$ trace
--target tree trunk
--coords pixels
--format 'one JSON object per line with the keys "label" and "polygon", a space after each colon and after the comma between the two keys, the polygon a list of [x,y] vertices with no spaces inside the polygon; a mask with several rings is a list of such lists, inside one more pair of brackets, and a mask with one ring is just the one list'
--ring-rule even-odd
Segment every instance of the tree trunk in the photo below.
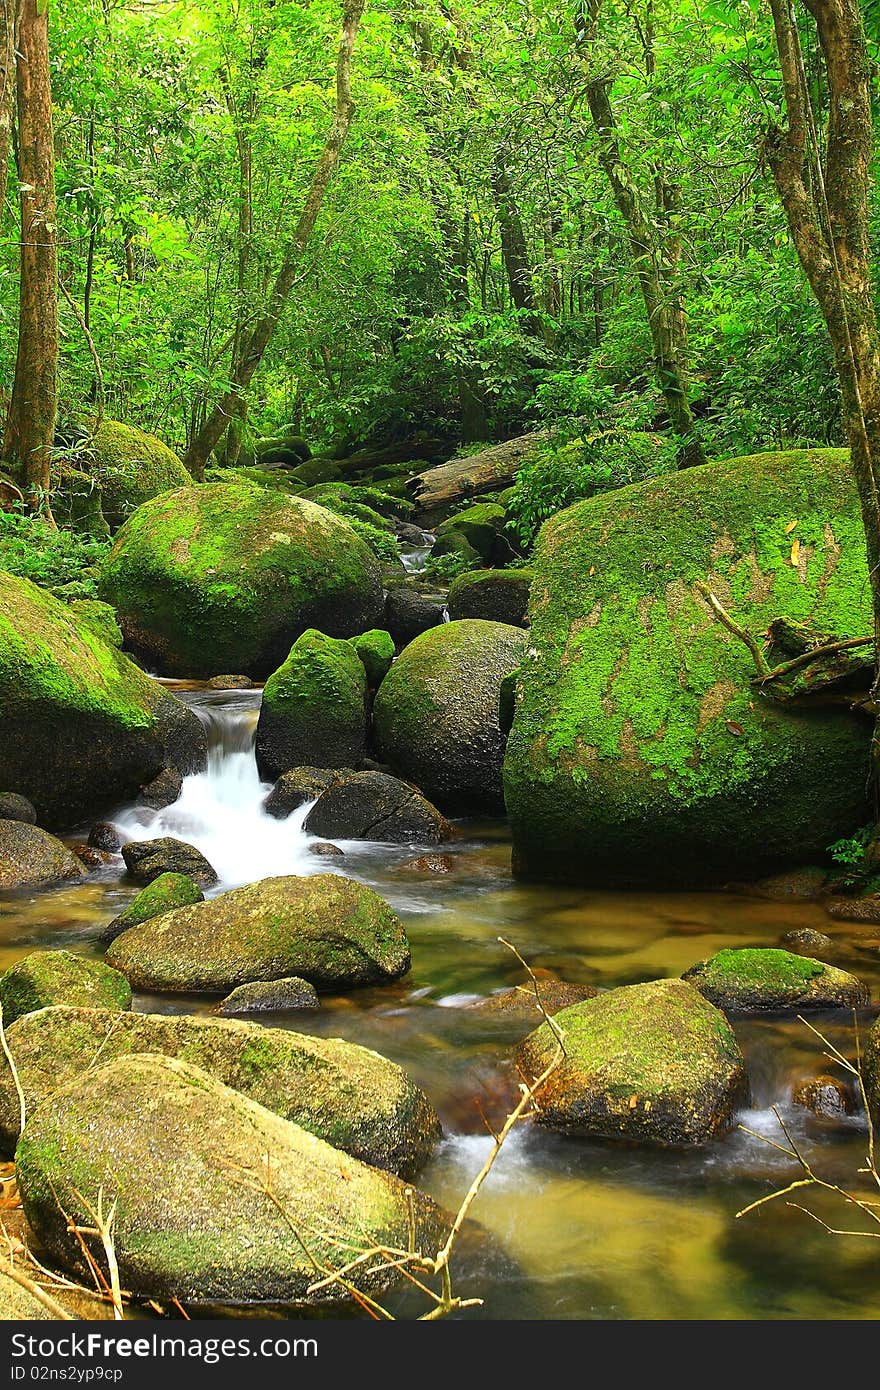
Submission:
{"label": "tree trunk", "polygon": [[[797,27],[790,0],[771,0],[776,46],[780,64],[787,119],[787,128],[770,127],[764,146],[799,260],[825,320],[841,388],[843,415],[864,523],[876,640],[880,643],[880,339],[873,293],[869,231],[869,201],[874,140],[871,102],[872,68],[858,0],[804,0],[815,22],[825,66],[829,93],[828,124],[824,155],[820,150]],[[875,726],[872,766],[876,796],[880,763],[880,740]],[[880,683],[875,679],[874,700],[880,696]]]}
{"label": "tree trunk", "polygon": [[18,168],[21,196],[20,304],[16,366],[4,446],[5,457],[20,469],[26,499],[32,510],[51,520],[48,497],[50,464],[55,424],[58,335],[56,229],[52,111],[48,39],[48,6],[41,0],[22,0],[18,24],[16,87],[18,129]]}
{"label": "tree trunk", "polygon": [[662,245],[643,207],[641,197],[623,162],[609,92],[610,78],[604,77],[591,83],[587,90],[587,100],[599,142],[599,159],[608,179],[617,208],[626,229],[635,271],[644,302],[652,343],[656,377],[664,397],[671,427],[679,442],[679,467],[703,464],[706,458],[687,392],[686,343],[681,340],[685,321],[679,292],[673,282],[674,259]]}
{"label": "tree trunk", "polygon": [[287,245],[269,297],[248,333],[231,380],[231,387],[214,407],[187,451],[185,463],[195,478],[203,478],[207,459],[240,408],[241,402],[277,327],[297,278],[303,253],[308,243],[332,176],[336,169],[355,108],[351,93],[351,62],[356,37],[366,0],[344,0],[343,23],[337,62],[336,87],[336,112],[332,126],[314,171],[310,187],[294,233]]}
{"label": "tree trunk", "polygon": [[502,256],[507,276],[512,303],[517,310],[525,311],[530,315],[535,313],[536,306],[526,240],[503,154],[499,150],[495,157],[492,174],[492,188],[499,220]]}
{"label": "tree trunk", "polygon": [[4,216],[7,191],[13,115],[15,102],[15,0],[0,0],[0,222]]}

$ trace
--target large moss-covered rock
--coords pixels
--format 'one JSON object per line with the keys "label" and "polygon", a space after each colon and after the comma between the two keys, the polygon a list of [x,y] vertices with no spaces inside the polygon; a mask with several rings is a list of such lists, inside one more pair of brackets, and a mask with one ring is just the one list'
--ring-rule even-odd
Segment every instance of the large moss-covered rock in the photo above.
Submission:
{"label": "large moss-covered rock", "polygon": [[0,891],[47,888],[82,878],[84,874],[83,864],[65,844],[37,826],[20,821],[0,820]]}
{"label": "large moss-covered rock", "polygon": [[167,870],[154,878],[102,931],[100,939],[107,944],[128,929],[179,907],[190,905],[204,900],[204,894],[200,886],[188,875]]}
{"label": "large moss-covered rock", "polygon": [[[480,502],[458,513],[437,527],[437,535],[441,539],[453,532],[462,536],[485,563],[498,558],[499,545],[509,553],[509,546],[504,545],[501,538],[506,516],[505,508],[493,502]],[[443,553],[442,545],[436,553]]]}
{"label": "large moss-covered rock", "polygon": [[863,1008],[870,1002],[868,986],[852,974],[812,958],[776,948],[724,949],[687,970],[682,976],[706,998],[728,1013],[795,1012],[840,1008]]}
{"label": "large moss-covered rock", "polygon": [[[9,1029],[10,1044],[29,1114],[58,1088],[91,1069],[97,1056],[104,1062],[139,1052],[171,1056],[197,1066],[269,1109],[372,1165],[409,1176],[425,1162],[440,1135],[439,1121],[427,1097],[399,1066],[371,1050],[337,1039],[315,1038],[254,1023],[200,1016],[120,1014],[100,1008],[53,1007],[23,1017]],[[0,1139],[9,1149],[19,1133],[19,1099],[7,1064],[0,1068]]]}
{"label": "large moss-covered rock", "polygon": [[81,456],[89,475],[100,484],[102,513],[112,529],[116,529],[143,503],[168,491],[190,485],[192,479],[178,456],[158,438],[133,426],[105,418],[89,441]]}
{"label": "large moss-covered rock", "polygon": [[33,952],[7,969],[0,977],[0,1000],[2,1004],[4,1025],[9,1025],[24,1014],[53,1005],[95,1007],[110,1011],[125,1011],[131,1008],[132,997],[130,985],[122,974],[101,962],[62,949]]}
{"label": "large moss-covered rock", "polygon": [[359,765],[367,751],[366,670],[353,644],[310,629],[295,642],[286,660],[266,681],[257,729],[255,749],[260,776],[266,781],[275,781],[282,773],[301,766],[339,768]]}
{"label": "large moss-covered rock", "polygon": [[129,646],[170,675],[210,676],[233,671],[263,678],[283,661],[295,639],[311,626],[343,638],[374,626],[382,608],[381,576],[377,560],[346,522],[314,504],[242,482],[180,489],[144,504],[122,529],[104,565],[100,582],[102,593],[117,608]]}
{"label": "large moss-covered rock", "polygon": [[352,639],[352,643],[364,667],[369,688],[375,690],[391,667],[395,654],[395,645],[390,633],[383,629],[373,629]]}
{"label": "large moss-covered rock", "polygon": [[204,765],[206,753],[205,733],[194,713],[99,636],[92,624],[28,581],[0,572],[0,707],[3,711],[3,736],[0,742],[0,785],[17,789],[35,804],[40,820],[52,825],[71,823],[104,805],[127,799],[167,765],[187,773]]}
{"label": "large moss-covered rock", "polygon": [[544,525],[536,548],[531,601],[531,651],[521,670],[517,710],[506,755],[505,786],[519,872],[532,877],[592,882],[708,882],[749,878],[822,858],[827,846],[870,818],[865,794],[870,722],[840,708],[786,708],[758,694],[749,682],[755,671],[746,647],[717,622],[695,585],[704,580],[738,622],[760,637],[774,617],[813,618],[822,629],[853,637],[871,629],[870,599],[861,516],[847,454],[839,449],[760,455],[686,470],[578,503]]}
{"label": "large moss-covered rock", "polygon": [[521,630],[504,624],[474,620],[447,623],[421,634],[406,648],[379,687],[374,706],[374,732],[383,755],[398,774],[414,782],[446,813],[502,809],[501,769],[504,752],[504,737],[500,723],[501,682],[518,667],[525,654],[528,636]]}
{"label": "large moss-covered rock", "polygon": [[[540,1092],[540,1123],[570,1133],[671,1145],[701,1144],[726,1133],[733,1126],[736,1109],[748,1101],[748,1084],[742,1054],[729,1023],[722,1013],[682,980],[662,980],[611,990],[557,1013],[554,1021],[564,1035],[565,1055]],[[546,1022],[520,1044],[516,1061],[531,1081],[541,1076],[556,1052],[556,1038]]]}
{"label": "large moss-covered rock", "polygon": [[526,626],[530,587],[532,576],[531,570],[522,569],[490,570],[474,571],[457,576],[449,590],[448,609],[450,620],[473,618],[503,622],[513,626]]}
{"label": "large moss-covered rock", "polygon": [[[116,1201],[114,1244],[123,1287],[140,1297],[176,1298],[187,1302],[339,1302],[348,1297],[336,1282],[313,1296],[307,1292],[316,1278],[315,1266],[338,1268],[354,1249],[372,1244],[407,1249],[411,1209],[417,1248],[436,1249],[443,1239],[443,1215],[417,1190],[410,1198],[401,1179],[359,1162],[192,1066],[175,1059],[140,1055],[114,1060],[56,1092],[30,1116],[17,1151],[17,1172],[26,1216],[40,1242],[58,1263],[88,1279],[81,1245],[71,1226],[93,1227],[87,1204]],[[385,1256],[366,1263],[358,1285],[375,1292],[394,1280]]]}
{"label": "large moss-covered rock", "polygon": [[402,924],[385,901],[366,886],[333,874],[304,877],[276,877],[232,890],[210,901],[176,909],[128,930],[112,943],[106,958],[139,989],[223,993],[242,983],[300,975],[321,990],[387,982],[405,973],[410,963],[409,945]]}
{"label": "large moss-covered rock", "polygon": [[102,489],[96,478],[76,468],[61,464],[52,470],[52,490],[50,499],[53,516],[58,526],[100,539],[109,540],[111,531],[102,509]]}

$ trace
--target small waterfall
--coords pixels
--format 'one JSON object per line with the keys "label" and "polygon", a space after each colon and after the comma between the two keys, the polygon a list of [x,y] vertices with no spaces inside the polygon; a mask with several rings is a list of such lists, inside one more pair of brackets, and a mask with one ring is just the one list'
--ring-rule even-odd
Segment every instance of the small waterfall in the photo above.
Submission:
{"label": "small waterfall", "polygon": [[416,574],[425,572],[427,560],[436,541],[436,535],[430,531],[422,531],[422,544],[413,544],[409,543],[401,544],[400,553],[401,561],[405,570],[409,573]]}
{"label": "small waterfall", "polygon": [[260,781],[252,748],[261,698],[260,691],[211,692],[199,691],[181,694],[206,727],[208,738],[208,759],[206,771],[185,778],[180,798],[171,806],[158,810],[136,805],[119,815],[115,821],[124,839],[152,839],[170,835],[197,847],[214,867],[224,889],[268,877],[326,872],[330,866],[308,852],[309,839],[302,827],[310,806],[303,806],[284,821],[267,816],[261,806],[272,785]]}

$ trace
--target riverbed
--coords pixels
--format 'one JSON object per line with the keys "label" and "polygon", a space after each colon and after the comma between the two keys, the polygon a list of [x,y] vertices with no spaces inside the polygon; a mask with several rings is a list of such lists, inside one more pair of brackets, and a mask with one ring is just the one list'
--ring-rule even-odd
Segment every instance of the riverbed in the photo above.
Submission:
{"label": "riverbed", "polygon": [[[862,1115],[834,1124],[817,1120],[790,1101],[794,1082],[832,1069],[816,1036],[799,1021],[748,1020],[735,1024],[751,1077],[752,1103],[733,1135],[704,1149],[685,1153],[558,1137],[524,1123],[511,1137],[473,1212],[491,1239],[470,1244],[461,1257],[461,1291],[485,1300],[469,1317],[562,1319],[589,1318],[873,1318],[880,1307],[880,1263],[875,1240],[829,1235],[819,1223],[782,1202],[737,1219],[738,1210],[799,1175],[798,1165],[765,1141],[783,1140],[774,1106],[817,1171],[834,1182],[852,1184],[864,1160],[868,1136]],[[394,985],[323,998],[321,1011],[263,1017],[265,1023],[348,1039],[380,1051],[405,1066],[431,1097],[443,1121],[445,1138],[418,1183],[454,1210],[492,1145],[486,1124],[498,1125],[517,1094],[509,1052],[524,1030],[520,1022],[467,1007],[492,992],[523,980],[523,971],[502,936],[532,965],[573,981],[605,988],[674,975],[725,946],[774,945],[792,928],[812,927],[830,934],[840,948],[834,962],[860,975],[880,997],[880,928],[830,920],[821,904],[724,893],[617,893],[521,884],[510,876],[510,842],[504,822],[456,822],[456,840],[442,848],[446,873],[412,865],[419,847],[339,842],[346,854],[330,866],[374,886],[403,918],[412,946],[413,970]],[[199,847],[221,876],[217,891],[275,874],[328,872],[328,861],[312,855],[302,825],[307,807],[284,822],[266,817],[251,747],[260,692],[217,692],[177,686],[209,728],[210,758],[207,772],[187,779],[180,800],[162,812],[122,806],[111,817],[128,839],[173,834]],[[119,858],[76,887],[0,902],[0,968],[39,948],[60,947],[95,955],[98,930],[136,893]],[[205,1011],[206,1000],[141,995],[134,1006],[145,1011]],[[848,1054],[855,1047],[852,1019],[825,1016],[810,1020]],[[812,1206],[832,1225],[854,1225],[842,1201],[830,1198]],[[396,1304],[402,1312],[418,1311],[409,1296]]]}

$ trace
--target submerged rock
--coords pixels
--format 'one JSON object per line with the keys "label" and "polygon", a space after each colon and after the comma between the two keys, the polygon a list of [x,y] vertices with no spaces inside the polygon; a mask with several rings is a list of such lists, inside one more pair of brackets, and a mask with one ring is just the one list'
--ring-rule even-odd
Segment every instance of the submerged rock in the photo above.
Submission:
{"label": "submerged rock", "polygon": [[397,778],[375,771],[344,773],[322,793],[306,818],[303,829],[313,835],[394,843],[418,842],[432,844],[449,838],[451,831],[445,819],[433,805],[413,787]]}
{"label": "submerged rock", "polygon": [[369,887],[337,875],[321,874],[312,877],[274,877],[222,894],[213,900],[174,910],[123,933],[111,946],[106,957],[140,990],[223,993],[240,984],[300,974],[319,989],[345,988],[394,980],[410,969],[410,951],[404,927],[385,901]]}
{"label": "submerged rock", "polygon": [[225,674],[212,677],[206,683],[208,688],[214,690],[241,690],[252,689],[254,684],[250,678],[242,675]]}
{"label": "submerged rock", "polygon": [[0,792],[0,820],[19,821],[31,825],[36,824],[37,817],[36,810],[32,803],[25,797],[13,792]]}
{"label": "submerged rock", "polygon": [[99,939],[107,945],[128,929],[177,908],[204,901],[204,894],[198,884],[185,874],[174,872],[163,872],[151,881],[102,931]]}
{"label": "submerged rock", "polygon": [[802,955],[819,958],[835,951],[835,944],[832,938],[825,934],[810,928],[800,928],[785,933],[779,940],[780,948]]}
{"label": "submerged rock", "polygon": [[130,985],[123,975],[102,962],[89,959],[66,950],[46,950],[32,953],[7,969],[0,977],[0,1001],[2,1005],[4,1026],[9,1025],[24,1014],[53,1005],[96,1007],[116,1012],[131,1009],[132,995]]}
{"label": "submerged rock", "polygon": [[859,898],[840,898],[830,901],[827,905],[827,911],[831,917],[838,920],[873,923],[880,923],[880,894],[869,894]]}
{"label": "submerged rock", "polygon": [[758,455],[682,470],[578,503],[544,523],[534,555],[529,656],[521,666],[517,708],[506,756],[505,785],[518,873],[532,878],[592,883],[690,884],[741,881],[824,858],[827,846],[870,819],[865,791],[871,722],[840,707],[786,707],[755,692],[750,652],[716,620],[696,585],[705,582],[738,623],[759,637],[780,614],[844,636],[860,636],[871,628],[870,591],[857,490],[846,450],[808,450]]}
{"label": "submerged rock", "polygon": [[[119,1014],[100,1009],[50,1008],[25,1016],[10,1028],[10,1041],[29,1114],[60,1086],[91,1070],[98,1056],[102,1063],[136,1053],[162,1054],[196,1065],[253,1100],[372,1165],[409,1175],[425,1162],[440,1135],[439,1121],[428,1099],[399,1066],[371,1050],[337,1039],[312,1038],[286,1029],[266,1028],[259,1024],[202,1016]],[[0,1070],[0,1131],[8,1145],[14,1144],[19,1122],[18,1098],[7,1066]]]}
{"label": "submerged rock", "polygon": [[88,837],[88,844],[92,847],[107,853],[117,853],[121,847],[121,839],[115,827],[110,822],[96,822],[90,829]]}
{"label": "submerged rock", "polygon": [[306,981],[295,976],[271,981],[257,981],[237,987],[217,1006],[216,1012],[223,1017],[233,1017],[257,1013],[320,1008],[320,1000],[314,987]]}
{"label": "submerged rock", "polygon": [[34,825],[16,820],[0,820],[0,892],[30,888],[47,888],[82,878],[85,872],[82,863],[67,846],[50,834]]}
{"label": "submerged rock", "polygon": [[247,483],[231,482],[184,488],[144,504],[121,530],[101,572],[101,592],[115,605],[130,648],[170,675],[207,676],[233,671],[261,679],[283,662],[296,638],[310,627],[344,638],[373,626],[382,609],[381,575],[375,556],[344,520],[316,505]]}
{"label": "submerged rock", "polygon": [[358,764],[365,756],[367,735],[366,672],[352,642],[329,637],[310,629],[295,642],[286,660],[266,681],[256,734],[255,751],[260,777],[265,781],[276,780],[284,771],[308,765],[338,769]]}
{"label": "submerged rock", "polygon": [[825,1120],[841,1120],[855,1113],[855,1100],[851,1089],[846,1082],[825,1074],[809,1078],[795,1084],[792,1093],[793,1104],[809,1110],[819,1118]]}
{"label": "submerged rock", "polygon": [[0,785],[13,787],[32,802],[42,824],[65,825],[94,814],[99,807],[129,799],[162,768],[172,766],[184,773],[200,770],[206,759],[206,733],[195,714],[51,595],[24,580],[0,572],[0,706],[3,710],[3,738],[0,747]]}
{"label": "submerged rock", "polygon": [[714,1004],[726,1011],[735,1013],[792,1012],[838,1008],[862,1008],[870,1002],[868,987],[853,975],[815,959],[775,948],[724,949],[710,958],[691,967],[682,977]]}
{"label": "submerged rock", "polygon": [[283,773],[278,779],[272,791],[263,803],[263,809],[275,819],[284,819],[304,804],[316,800],[326,788],[332,784],[338,774],[330,770],[311,767],[294,767]]}
{"label": "submerged rock", "polygon": [[[409,1199],[402,1180],[363,1164],[229,1088],[200,1069],[171,1058],[133,1056],[105,1065],[56,1092],[30,1118],[17,1150],[18,1176],[26,1216],[39,1241],[62,1266],[81,1277],[88,1277],[82,1250],[67,1218],[87,1228],[92,1222],[84,1202],[112,1192],[117,1204],[114,1241],[122,1285],[137,1297],[176,1298],[186,1303],[335,1303],[348,1298],[337,1283],[312,1296],[307,1292],[316,1279],[315,1265],[337,1269],[353,1246],[408,1247],[410,1220],[414,1222],[417,1248],[436,1249],[442,1241],[444,1222],[438,1207],[416,1190]],[[394,1281],[386,1259],[381,1273],[368,1261],[357,1282],[375,1293]]]}
{"label": "submerged rock", "polygon": [[[726,1017],[684,981],[671,979],[613,989],[556,1014],[555,1021],[564,1034],[565,1056],[539,1093],[539,1123],[569,1133],[679,1146],[702,1144],[727,1133],[733,1127],[736,1110],[748,1102],[749,1089],[743,1056]],[[516,1061],[531,1081],[542,1074],[555,1054],[557,1040],[546,1021],[519,1046]]]}
{"label": "submerged rock", "polygon": [[491,1017],[502,1016],[534,1026],[542,1017],[544,1012],[551,1016],[586,1000],[596,997],[598,991],[593,987],[552,979],[538,979],[538,987],[541,1003],[540,1008],[536,999],[534,986],[529,983],[501,990],[466,1005],[468,1011]]}
{"label": "submerged rock", "polygon": [[122,856],[129,874],[136,882],[148,884],[158,877],[167,873],[185,876],[204,886],[214,886],[218,881],[217,873],[198,849],[173,837],[164,837],[148,841],[131,841],[122,846]]}
{"label": "submerged rock", "polygon": [[344,851],[337,845],[331,842],[325,841],[316,841],[308,846],[308,852],[311,854],[321,858],[332,858],[345,857]]}
{"label": "submerged rock", "polygon": [[501,685],[523,660],[528,641],[524,631],[504,624],[473,620],[448,623],[421,635],[406,648],[380,686],[374,705],[374,730],[379,749],[395,771],[418,786],[445,814],[503,810],[501,771],[505,741],[500,722]]}

